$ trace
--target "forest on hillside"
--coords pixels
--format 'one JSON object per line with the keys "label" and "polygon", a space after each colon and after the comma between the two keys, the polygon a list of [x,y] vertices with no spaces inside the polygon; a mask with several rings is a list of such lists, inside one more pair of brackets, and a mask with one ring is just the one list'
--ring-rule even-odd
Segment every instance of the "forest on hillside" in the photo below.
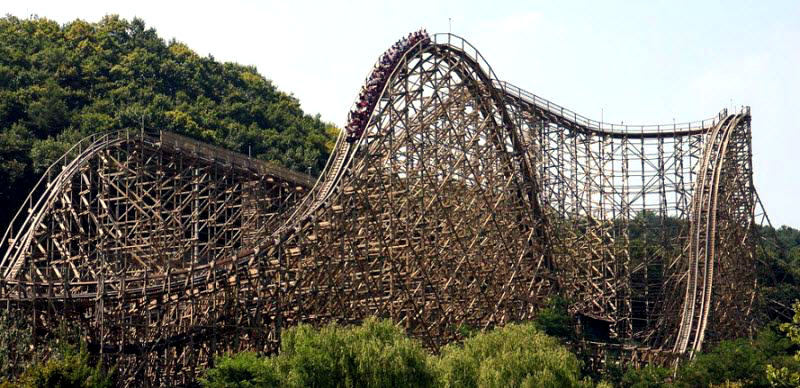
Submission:
{"label": "forest on hillside", "polygon": [[0,225],[5,226],[42,172],[70,146],[87,135],[97,132],[129,128],[170,131],[182,134],[306,173],[318,174],[324,166],[338,131],[334,126],[304,112],[296,98],[278,89],[254,67],[216,61],[212,56],[202,57],[184,44],[174,40],[166,42],[141,19],[126,20],[116,16],[107,16],[95,23],[77,20],[61,25],[55,21],[39,18],[23,19],[7,16],[0,19],[0,202],[5,204],[0,211]]}

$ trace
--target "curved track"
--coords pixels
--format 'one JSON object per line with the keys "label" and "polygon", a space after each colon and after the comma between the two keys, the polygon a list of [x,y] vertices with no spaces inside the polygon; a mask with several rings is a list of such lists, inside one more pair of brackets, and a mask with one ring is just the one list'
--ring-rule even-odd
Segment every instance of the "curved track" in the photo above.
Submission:
{"label": "curved track", "polygon": [[297,323],[358,322],[370,314],[392,318],[433,349],[458,337],[463,325],[482,328],[533,318],[539,306],[553,293],[566,297],[583,330],[599,341],[632,341],[674,354],[698,352],[707,337],[721,338],[750,329],[748,317],[757,300],[754,273],[756,195],[752,183],[749,109],[686,124],[620,126],[593,121],[502,81],[474,47],[454,35],[440,34],[407,44],[380,73],[370,72],[364,87],[381,86],[368,103],[354,102],[354,110],[365,107],[357,130],[341,134],[325,170],[306,196],[307,178],[251,162],[242,156],[203,157],[223,154],[177,137],[159,138],[120,132],[87,138],[51,168],[28,200],[28,213],[5,234],[0,293],[8,308],[25,312],[42,337],[60,320],[73,318],[90,334],[90,348],[114,358],[130,384],[142,378],[161,385],[191,382],[198,367],[222,351],[242,349],[274,350],[283,328]]}

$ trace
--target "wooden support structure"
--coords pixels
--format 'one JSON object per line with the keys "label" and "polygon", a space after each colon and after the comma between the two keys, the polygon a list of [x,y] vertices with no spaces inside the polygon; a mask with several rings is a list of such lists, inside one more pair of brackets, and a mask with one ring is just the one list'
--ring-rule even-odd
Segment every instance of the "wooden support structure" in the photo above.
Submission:
{"label": "wooden support structure", "polygon": [[348,142],[342,134],[319,181],[170,133],[118,132],[95,135],[79,143],[49,169],[2,240],[0,297],[7,309],[28,314],[40,344],[65,319],[82,327],[92,350],[118,364],[124,384],[176,385],[190,383],[215,354],[237,350],[276,351],[282,329],[300,323],[357,323],[372,315],[391,318],[432,349],[459,338],[462,324],[481,329],[534,318],[540,306],[552,295],[565,296],[584,331],[603,340],[582,344],[602,364],[607,354],[621,354],[632,364],[691,356],[705,342],[752,330],[751,312],[758,304],[754,254],[758,239],[755,215],[760,206],[752,182],[749,108],[693,123],[647,126],[598,123],[500,80],[475,48],[455,35],[443,34],[419,41],[404,53],[385,82],[362,134]]}

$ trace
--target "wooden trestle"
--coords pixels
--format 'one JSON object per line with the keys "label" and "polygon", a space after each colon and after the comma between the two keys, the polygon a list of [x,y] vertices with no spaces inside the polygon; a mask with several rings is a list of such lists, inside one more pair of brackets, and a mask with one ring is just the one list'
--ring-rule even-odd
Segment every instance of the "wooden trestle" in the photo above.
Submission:
{"label": "wooden trestle", "polygon": [[[700,350],[704,340],[729,337],[752,329],[751,312],[758,302],[753,257],[758,239],[754,214],[758,205],[752,179],[749,107],[701,122],[655,126],[625,126],[596,122],[499,80],[474,47],[454,35],[442,34],[417,44],[405,53],[386,82],[364,132],[353,143],[339,139],[330,161],[316,184],[310,178],[172,134],[113,133],[94,136],[75,147],[47,173],[4,238],[0,296],[7,310],[25,315],[41,345],[64,320],[79,325],[91,349],[119,365],[123,384],[173,385],[190,383],[215,354],[244,349],[273,352],[284,328],[300,323],[357,323],[372,315],[391,318],[432,349],[458,339],[462,324],[481,329],[534,318],[543,302],[556,293],[569,300],[571,313],[605,345],[603,352],[629,353],[632,362],[672,358]],[[586,341],[584,349],[599,347]]]}

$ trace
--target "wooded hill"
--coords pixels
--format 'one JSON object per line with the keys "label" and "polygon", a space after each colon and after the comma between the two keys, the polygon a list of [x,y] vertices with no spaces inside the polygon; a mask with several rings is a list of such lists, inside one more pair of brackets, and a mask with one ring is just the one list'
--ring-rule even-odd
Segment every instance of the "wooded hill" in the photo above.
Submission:
{"label": "wooded hill", "polygon": [[243,153],[303,172],[319,173],[329,156],[337,131],[334,126],[304,112],[296,98],[279,90],[254,67],[216,61],[212,56],[202,57],[183,44],[174,40],[166,42],[141,19],[127,20],[108,15],[96,24],[78,20],[62,25],[47,19],[35,18],[22,20],[12,16],[0,17],[0,200],[4,205],[0,211],[0,225],[6,225],[43,170],[70,146],[86,135],[97,132],[128,128],[172,131]]}

